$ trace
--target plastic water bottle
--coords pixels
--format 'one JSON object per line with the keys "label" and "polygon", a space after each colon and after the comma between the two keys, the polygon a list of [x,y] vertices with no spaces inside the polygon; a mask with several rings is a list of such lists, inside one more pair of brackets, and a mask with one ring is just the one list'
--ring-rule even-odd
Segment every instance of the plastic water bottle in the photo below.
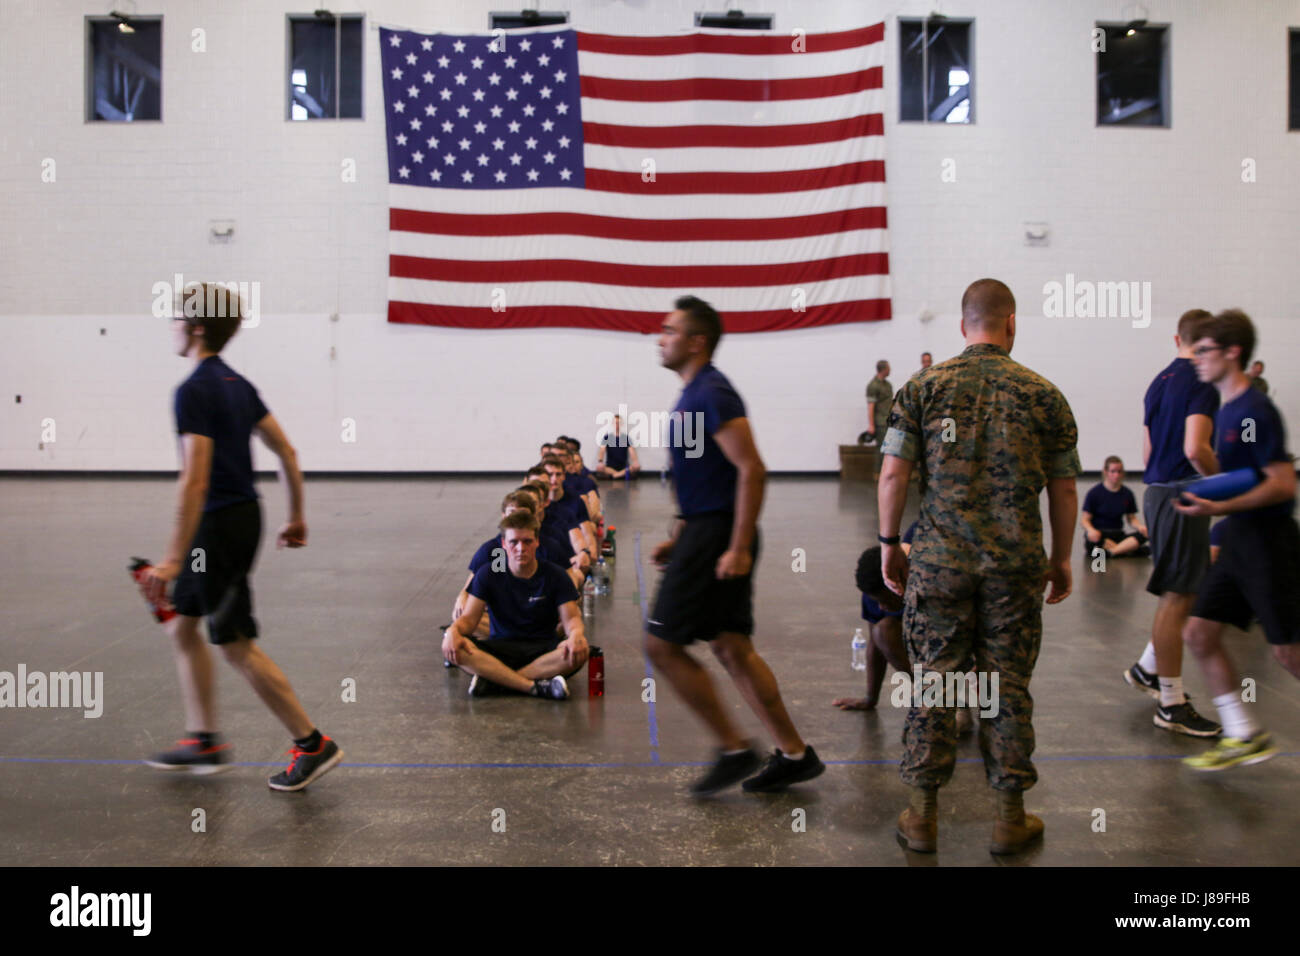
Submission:
{"label": "plastic water bottle", "polygon": [[584,584],[582,594],[583,595],[582,608],[584,617],[592,617],[594,609],[594,600],[596,589],[593,576],[588,578]]}
{"label": "plastic water bottle", "polygon": [[608,567],[603,556],[598,559],[592,578],[595,583],[595,588],[594,592],[598,597],[610,594],[610,584],[608,572]]}
{"label": "plastic water bottle", "polygon": [[862,628],[858,627],[854,632],[851,643],[851,668],[856,671],[865,671],[867,664],[867,642],[864,636]]}

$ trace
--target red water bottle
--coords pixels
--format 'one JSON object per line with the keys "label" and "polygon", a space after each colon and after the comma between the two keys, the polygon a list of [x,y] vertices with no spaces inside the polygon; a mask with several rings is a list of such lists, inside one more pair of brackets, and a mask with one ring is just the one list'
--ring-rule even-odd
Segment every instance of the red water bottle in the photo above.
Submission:
{"label": "red water bottle", "polygon": [[588,682],[589,697],[604,697],[604,659],[602,649],[592,645],[589,649],[589,656],[587,664],[589,681]]}
{"label": "red water bottle", "polygon": [[[147,571],[153,567],[149,560],[138,557],[133,557],[129,570],[136,584],[143,590]],[[165,599],[159,603],[155,603],[146,597],[146,602],[158,622],[165,623],[176,616],[176,612]]]}

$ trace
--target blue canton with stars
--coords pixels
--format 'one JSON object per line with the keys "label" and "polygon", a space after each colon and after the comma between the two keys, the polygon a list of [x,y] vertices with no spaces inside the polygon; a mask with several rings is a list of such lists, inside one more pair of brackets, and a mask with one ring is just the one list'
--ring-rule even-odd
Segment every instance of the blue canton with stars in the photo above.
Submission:
{"label": "blue canton with stars", "polygon": [[573,30],[502,36],[423,34],[381,28],[380,36],[390,183],[468,189],[514,189],[532,187],[584,187],[583,145],[576,35]]}

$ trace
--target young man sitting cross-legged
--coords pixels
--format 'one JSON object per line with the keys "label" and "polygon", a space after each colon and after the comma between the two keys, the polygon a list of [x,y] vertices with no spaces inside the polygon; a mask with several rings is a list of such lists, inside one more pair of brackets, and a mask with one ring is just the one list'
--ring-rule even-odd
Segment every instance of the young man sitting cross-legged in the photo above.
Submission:
{"label": "young man sitting cross-legged", "polygon": [[[469,688],[470,696],[483,696],[505,690],[550,699],[566,699],[569,695],[565,678],[577,673],[586,662],[588,651],[577,592],[562,568],[536,558],[539,525],[534,515],[522,510],[504,517],[500,523],[508,568],[494,571],[494,561],[481,567],[470,584],[463,614],[445,632],[442,648],[445,660],[474,675]],[[471,638],[485,609],[491,610],[491,632],[486,640]],[[562,621],[566,637],[561,641],[555,630]]]}

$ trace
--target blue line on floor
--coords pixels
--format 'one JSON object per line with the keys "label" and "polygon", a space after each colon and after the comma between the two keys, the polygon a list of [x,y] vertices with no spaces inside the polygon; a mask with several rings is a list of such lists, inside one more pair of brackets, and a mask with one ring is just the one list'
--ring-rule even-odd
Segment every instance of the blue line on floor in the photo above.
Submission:
{"label": "blue line on floor", "polygon": [[[641,531],[636,531],[634,541],[634,553],[642,617],[643,630],[648,617],[648,603],[644,580],[641,553]],[[653,697],[648,703],[648,722],[652,764],[660,764],[659,746],[657,722],[656,705]],[[646,678],[654,680],[653,671],[647,655],[644,659]],[[652,688],[657,685],[652,683]]]}

